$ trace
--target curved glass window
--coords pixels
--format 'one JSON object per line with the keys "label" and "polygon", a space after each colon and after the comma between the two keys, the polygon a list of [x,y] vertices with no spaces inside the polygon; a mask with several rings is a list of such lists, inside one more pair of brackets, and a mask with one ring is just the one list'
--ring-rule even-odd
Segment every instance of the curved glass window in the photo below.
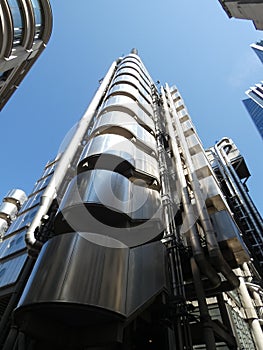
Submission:
{"label": "curved glass window", "polygon": [[35,19],[35,39],[38,39],[40,36],[42,32],[43,24],[42,12],[42,8],[39,0],[31,0],[32,5],[33,7]]}
{"label": "curved glass window", "polygon": [[8,0],[8,4],[12,15],[13,24],[14,28],[14,40],[13,44],[15,45],[19,45],[21,42],[24,25],[23,21],[22,8],[19,0]]}

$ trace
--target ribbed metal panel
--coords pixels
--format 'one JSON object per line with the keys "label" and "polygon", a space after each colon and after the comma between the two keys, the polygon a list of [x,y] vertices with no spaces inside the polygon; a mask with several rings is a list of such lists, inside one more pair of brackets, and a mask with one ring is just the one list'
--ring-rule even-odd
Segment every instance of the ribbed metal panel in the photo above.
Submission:
{"label": "ribbed metal panel", "polygon": [[88,142],[84,149],[80,158],[80,162],[78,169],[81,171],[88,169],[99,168],[117,171],[128,177],[134,177],[143,178],[149,185],[153,185],[154,180],[156,182],[155,186],[160,185],[159,166],[157,160],[143,151],[136,147],[136,145],[122,136],[109,134],[104,134],[93,138]]}
{"label": "ribbed metal panel", "polygon": [[143,124],[152,131],[155,131],[155,128],[154,123],[152,119],[152,114],[148,114],[143,110],[140,107],[131,97],[123,95],[119,95],[117,96],[112,96],[107,99],[102,108],[100,114],[102,114],[109,110],[117,111],[121,111],[130,115],[133,115],[134,118],[138,118],[138,122],[142,123]]}
{"label": "ribbed metal panel", "polygon": [[134,139],[134,141],[139,143],[142,147],[146,147],[146,151],[150,151],[156,152],[157,148],[155,138],[134,120],[131,116],[127,114],[122,112],[110,112],[100,115],[96,120],[93,127],[91,132],[91,136],[101,133],[112,133],[123,136],[129,139]]}

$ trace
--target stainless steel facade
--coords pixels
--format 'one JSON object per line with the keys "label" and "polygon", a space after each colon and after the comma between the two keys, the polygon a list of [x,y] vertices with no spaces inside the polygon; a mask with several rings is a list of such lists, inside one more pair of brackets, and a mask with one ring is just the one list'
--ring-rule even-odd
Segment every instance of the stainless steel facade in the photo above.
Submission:
{"label": "stainless steel facade", "polygon": [[29,349],[200,349],[261,349],[262,288],[259,281],[262,234],[262,220],[249,197],[245,195],[242,181],[249,174],[243,159],[230,139],[225,139],[213,148],[205,151],[200,140],[178,89],[167,85],[157,89],[136,51],[113,62],[63,154],[47,164],[43,174],[19,212],[17,218],[3,234],[3,241],[0,246],[0,302],[1,307],[0,343],[4,350]]}
{"label": "stainless steel facade", "polygon": [[0,110],[3,108],[31,67],[45,48],[51,34],[52,28],[52,15],[49,0],[2,0],[0,6]]}

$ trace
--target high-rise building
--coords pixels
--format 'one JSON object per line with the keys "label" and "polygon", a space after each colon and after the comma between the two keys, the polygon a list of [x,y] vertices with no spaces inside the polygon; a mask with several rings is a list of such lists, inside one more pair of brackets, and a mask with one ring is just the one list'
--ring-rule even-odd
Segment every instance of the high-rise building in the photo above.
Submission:
{"label": "high-rise building", "polygon": [[253,21],[255,28],[259,30],[263,30],[263,1],[261,0],[219,0],[223,8],[227,14],[230,18],[232,17],[240,19],[248,19]]}
{"label": "high-rise building", "polygon": [[[244,105],[246,108],[251,117],[261,136],[263,139],[263,87],[262,82],[261,82],[252,87],[245,92],[248,97],[248,98],[243,100]],[[261,61],[263,64],[263,43],[261,42],[257,42],[257,43],[250,45]]]}
{"label": "high-rise building", "polygon": [[243,102],[254,123],[258,130],[262,138],[263,138],[263,87],[262,83],[257,84],[246,91],[246,93],[249,98],[243,100]]}
{"label": "high-rise building", "polygon": [[261,266],[263,261],[262,220],[247,192],[246,181],[249,175],[245,162],[232,140],[225,138],[205,152],[181,95],[175,86],[156,86],[134,48],[131,53],[113,62],[64,151],[60,151],[54,160],[48,162],[40,178],[8,229],[4,228],[0,248],[0,345],[4,350],[27,349],[169,349],[262,349],[262,305]]}
{"label": "high-rise building", "polygon": [[0,6],[0,110],[2,109],[21,82],[29,70],[46,46],[51,34],[52,26],[52,15],[49,0],[30,0],[26,1],[20,0],[2,0]]}
{"label": "high-rise building", "polygon": [[259,41],[261,42],[257,42],[250,45],[250,46],[254,51],[257,55],[262,63],[263,63],[263,41]]}

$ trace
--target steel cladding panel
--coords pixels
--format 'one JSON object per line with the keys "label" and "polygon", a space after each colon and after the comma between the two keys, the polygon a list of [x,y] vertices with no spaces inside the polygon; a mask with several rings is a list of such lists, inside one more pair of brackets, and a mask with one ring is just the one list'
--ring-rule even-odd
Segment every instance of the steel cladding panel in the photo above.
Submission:
{"label": "steel cladding panel", "polygon": [[65,209],[82,203],[87,204],[95,204],[103,206],[110,210],[124,214],[134,220],[148,220],[156,216],[157,220],[161,218],[161,212],[159,214],[161,203],[160,193],[152,189],[137,185],[128,180],[127,178],[117,173],[111,172],[112,171],[98,169],[98,170],[87,171],[78,175],[72,180],[60,206],[60,210],[65,210]]}
{"label": "steel cladding panel", "polygon": [[[85,327],[96,322],[105,323],[124,319],[130,316],[140,308],[145,308],[149,302],[166,288],[165,259],[165,249],[161,242],[156,242],[143,246],[131,249],[113,239],[90,233],[70,233],[54,237],[46,243],[41,252],[19,303],[18,307],[15,311],[15,320],[24,330],[34,334],[41,334],[44,338],[49,336],[45,331],[45,326],[49,329],[54,325],[53,331],[57,336],[73,332],[75,327]],[[47,317],[48,322],[43,322],[41,315]],[[55,324],[60,324],[60,329],[55,328]]]}

